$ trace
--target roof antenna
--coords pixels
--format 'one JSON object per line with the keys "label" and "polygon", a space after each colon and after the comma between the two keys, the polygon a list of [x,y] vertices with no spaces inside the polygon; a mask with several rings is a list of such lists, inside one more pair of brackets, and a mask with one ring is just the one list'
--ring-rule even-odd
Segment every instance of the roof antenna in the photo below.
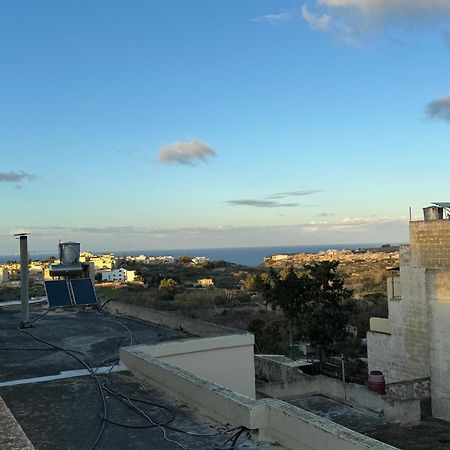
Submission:
{"label": "roof antenna", "polygon": [[20,284],[21,298],[22,320],[19,326],[21,329],[26,328],[30,328],[33,326],[29,320],[29,302],[28,261],[28,246],[27,239],[28,233],[19,233],[14,235],[15,236],[19,237],[20,247]]}

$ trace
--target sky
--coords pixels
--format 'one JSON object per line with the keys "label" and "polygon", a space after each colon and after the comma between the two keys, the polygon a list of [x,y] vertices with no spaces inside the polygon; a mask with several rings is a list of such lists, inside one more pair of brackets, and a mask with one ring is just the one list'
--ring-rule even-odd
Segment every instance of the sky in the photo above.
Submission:
{"label": "sky", "polygon": [[450,201],[448,170],[450,163],[450,3],[446,0],[139,0],[80,0],[76,2],[5,0],[0,5],[0,255],[18,251],[14,232],[29,231],[32,251],[55,251],[59,240],[74,240],[91,250],[125,250],[389,242],[407,242],[410,206],[415,220],[421,217],[423,207],[434,201]]}

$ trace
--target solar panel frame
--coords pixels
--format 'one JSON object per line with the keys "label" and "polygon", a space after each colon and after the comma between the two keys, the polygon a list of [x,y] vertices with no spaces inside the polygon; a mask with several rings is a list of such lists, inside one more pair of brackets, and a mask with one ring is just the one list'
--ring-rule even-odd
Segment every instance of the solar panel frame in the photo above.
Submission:
{"label": "solar panel frame", "polygon": [[80,279],[73,279],[69,281],[71,287],[74,303],[74,304],[78,306],[82,306],[97,305],[98,303],[95,291],[94,286],[90,278],[82,278]]}
{"label": "solar panel frame", "polygon": [[47,297],[49,308],[58,308],[69,307],[73,305],[71,295],[68,284],[66,280],[50,280],[44,282],[44,285]]}
{"label": "solar panel frame", "polygon": [[450,208],[450,202],[432,202],[433,205],[444,208]]}

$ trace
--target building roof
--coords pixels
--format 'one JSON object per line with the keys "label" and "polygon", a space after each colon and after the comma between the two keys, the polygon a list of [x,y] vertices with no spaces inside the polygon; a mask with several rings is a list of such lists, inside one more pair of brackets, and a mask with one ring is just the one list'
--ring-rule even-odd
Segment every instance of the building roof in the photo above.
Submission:
{"label": "building roof", "polygon": [[[196,413],[184,404],[176,401],[159,388],[143,382],[117,364],[110,373],[103,373],[94,378],[76,358],[63,351],[59,351],[16,329],[21,319],[19,306],[0,307],[0,367],[0,395],[15,418],[27,437],[38,450],[91,448],[97,438],[104,422],[105,428],[96,449],[128,449],[149,448],[166,449],[183,448],[187,449],[218,448],[229,438],[240,431],[227,429],[221,425]],[[34,323],[33,329],[25,330],[37,338],[54,344],[89,362],[90,368],[104,367],[117,357],[120,347],[132,344],[153,343],[188,337],[186,333],[150,323],[91,310],[76,310],[51,311]],[[245,433],[240,434],[238,444],[244,441],[248,447],[275,448],[269,444],[251,442]],[[102,383],[108,423],[103,421],[99,416],[104,414],[96,380]],[[45,310],[42,306],[32,305],[31,320],[38,318]],[[5,437],[12,432],[11,426],[0,422],[0,435]]]}

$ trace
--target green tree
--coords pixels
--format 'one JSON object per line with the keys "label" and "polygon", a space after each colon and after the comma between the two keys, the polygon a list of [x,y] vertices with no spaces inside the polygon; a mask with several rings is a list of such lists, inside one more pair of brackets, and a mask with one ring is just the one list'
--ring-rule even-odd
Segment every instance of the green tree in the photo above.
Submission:
{"label": "green tree", "polygon": [[165,278],[160,281],[159,288],[159,290],[166,293],[170,293],[174,292],[177,288],[178,284],[177,283],[174,279],[170,278]]}
{"label": "green tree", "polygon": [[347,299],[351,296],[352,292],[344,287],[344,280],[337,272],[339,263],[334,261],[326,261],[302,267],[301,273],[297,274],[292,267],[285,271],[282,276],[278,275],[275,279],[273,287],[266,294],[266,299],[269,304],[282,309],[289,325],[290,339],[292,346],[292,323],[296,323],[303,337],[308,338],[319,351],[321,359],[329,352],[335,349],[339,343],[343,343],[347,335],[345,328],[351,312],[351,306]]}
{"label": "green tree", "polygon": [[344,280],[337,272],[339,262],[335,261],[325,261],[305,266],[301,279],[304,284],[301,305],[297,318],[297,322],[301,330],[310,340],[313,346],[318,348],[321,359],[331,350],[342,345],[347,337],[346,327],[352,310],[351,304],[347,301],[353,293],[344,287]]}
{"label": "green tree", "polygon": [[252,320],[248,326],[248,331],[254,334],[255,338],[256,353],[266,353],[279,354],[281,351],[281,336],[280,327],[281,325],[279,321],[270,322],[266,322],[262,320]]}
{"label": "green tree", "polygon": [[261,292],[263,289],[263,282],[260,275],[256,274],[248,274],[243,283],[244,289],[249,292]]}
{"label": "green tree", "polygon": [[185,265],[188,265],[192,263],[192,259],[189,256],[185,255],[178,258],[179,262]]}
{"label": "green tree", "polygon": [[280,308],[283,312],[287,322],[289,333],[289,343],[292,348],[293,342],[293,324],[300,313],[304,297],[304,292],[305,284],[302,279],[299,278],[292,267],[289,267],[282,275],[271,272],[270,274],[272,278],[272,288],[266,291],[265,295],[267,303],[269,303],[273,309]]}

